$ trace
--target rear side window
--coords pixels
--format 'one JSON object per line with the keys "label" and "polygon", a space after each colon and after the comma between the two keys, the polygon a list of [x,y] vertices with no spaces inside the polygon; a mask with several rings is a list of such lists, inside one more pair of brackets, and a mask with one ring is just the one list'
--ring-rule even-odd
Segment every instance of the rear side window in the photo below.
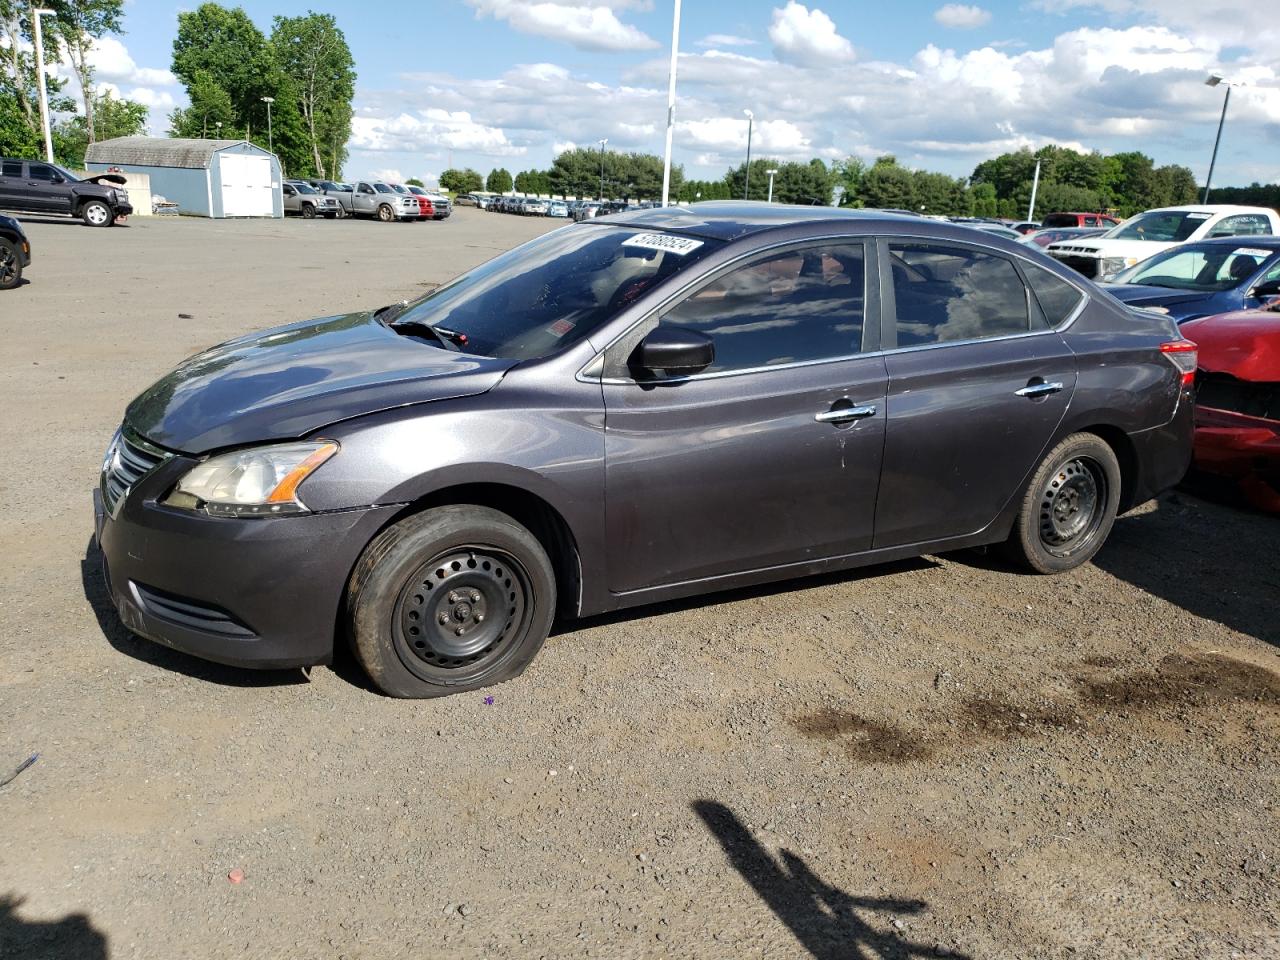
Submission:
{"label": "rear side window", "polygon": [[1210,233],[1210,237],[1229,236],[1269,235],[1271,231],[1270,223],[1267,217],[1259,214],[1244,214],[1225,218],[1213,227]]}
{"label": "rear side window", "polygon": [[1048,270],[1025,262],[1022,267],[1038,303],[1050,326],[1056,327],[1063,323],[1079,305],[1084,296],[1077,288]]}
{"label": "rear side window", "polygon": [[6,177],[20,178],[22,175],[22,165],[21,161],[4,161],[0,174]]}
{"label": "rear side window", "polygon": [[797,362],[848,357],[861,351],[865,300],[864,250],[860,242],[792,249],[728,271],[672,308],[663,317],[660,324],[697,330],[712,338],[716,354],[714,363],[703,372],[711,373],[758,368]]}
{"label": "rear side window", "polygon": [[1028,292],[1011,261],[967,247],[920,243],[890,243],[889,248],[895,298],[897,346],[901,347],[991,338],[1030,332],[1031,326]]}

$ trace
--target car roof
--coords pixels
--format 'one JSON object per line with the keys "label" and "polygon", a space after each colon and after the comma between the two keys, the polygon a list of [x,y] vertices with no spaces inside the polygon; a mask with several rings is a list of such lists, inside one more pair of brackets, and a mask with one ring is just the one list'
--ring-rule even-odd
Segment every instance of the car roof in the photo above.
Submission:
{"label": "car roof", "polygon": [[1266,235],[1235,235],[1237,236],[1211,238],[1179,245],[1178,249],[1195,248],[1206,246],[1245,246],[1275,250],[1280,250],[1280,236]]}
{"label": "car roof", "polygon": [[710,239],[729,241],[760,233],[811,224],[829,224],[844,230],[869,228],[876,224],[921,230],[962,239],[974,235],[972,227],[882,211],[815,206],[811,207],[743,201],[706,201],[689,205],[639,209],[597,218],[596,223],[625,225],[693,235]]}
{"label": "car roof", "polygon": [[1233,213],[1237,212],[1252,213],[1274,213],[1274,211],[1264,207],[1241,205],[1219,204],[1200,205],[1185,205],[1155,208],[1143,212],[1147,213],[1180,212]]}

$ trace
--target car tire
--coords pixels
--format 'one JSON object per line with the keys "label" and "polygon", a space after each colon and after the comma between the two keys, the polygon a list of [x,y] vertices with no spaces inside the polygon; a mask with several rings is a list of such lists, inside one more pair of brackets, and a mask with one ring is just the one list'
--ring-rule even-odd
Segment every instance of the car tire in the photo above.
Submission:
{"label": "car tire", "polygon": [[382,204],[378,207],[377,214],[378,219],[383,222],[392,222],[397,218],[394,209],[388,204]]}
{"label": "car tire", "polygon": [[551,561],[535,536],[505,513],[477,505],[449,505],[412,515],[388,528],[368,545],[349,579],[346,606],[351,647],[375,686],[389,696],[408,698],[436,697],[472,690],[514,678],[523,672],[542,646],[552,626],[556,604],[556,585]]}
{"label": "car tire", "polygon": [[305,219],[314,219],[316,215],[316,211],[313,204],[306,203],[301,206],[301,216]]}
{"label": "car tire", "polygon": [[8,290],[18,286],[22,278],[22,263],[21,252],[16,242],[0,238],[0,290]]}
{"label": "car tire", "polygon": [[1091,559],[1102,546],[1111,530],[1118,511],[1122,479],[1118,461],[1112,447],[1093,433],[1077,433],[1066,438],[1045,456],[1027,488],[1005,550],[1010,559],[1036,573],[1051,574],[1074,569]]}
{"label": "car tire", "polygon": [[111,208],[104,202],[99,200],[89,200],[81,207],[80,216],[85,224],[92,227],[111,227],[115,220],[115,215]]}
{"label": "car tire", "polygon": [[340,205],[334,215],[336,219],[345,219],[348,215],[346,209]]}

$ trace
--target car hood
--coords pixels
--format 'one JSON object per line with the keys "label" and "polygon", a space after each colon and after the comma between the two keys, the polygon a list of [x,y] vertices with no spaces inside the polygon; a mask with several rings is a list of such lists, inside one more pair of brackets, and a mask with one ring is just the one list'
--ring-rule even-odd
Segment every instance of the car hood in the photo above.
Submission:
{"label": "car hood", "polygon": [[516,361],[461,354],[392,331],[367,312],[303,322],[229,341],[188,359],[137,397],[128,407],[125,420],[135,430],[159,446],[195,454],[229,446],[301,437],[334,422],[399,406],[479,394],[490,390]]}
{"label": "car hood", "polygon": [[119,174],[108,173],[88,176],[83,178],[78,182],[93,184],[108,184],[123,185],[127,182],[125,177]]}
{"label": "car hood", "polygon": [[1187,322],[1181,328],[1182,334],[1198,345],[1198,367],[1204,371],[1229,374],[1241,380],[1260,382],[1280,382],[1280,313],[1266,309],[1228,313]]}

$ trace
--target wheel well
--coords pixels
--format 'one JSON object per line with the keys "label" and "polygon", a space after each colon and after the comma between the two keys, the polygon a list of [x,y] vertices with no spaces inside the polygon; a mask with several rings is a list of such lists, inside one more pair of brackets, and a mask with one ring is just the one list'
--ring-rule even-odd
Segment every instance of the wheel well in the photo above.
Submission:
{"label": "wheel well", "polygon": [[540,497],[520,488],[502,484],[482,483],[461,485],[438,490],[410,504],[394,518],[393,522],[434,507],[459,504],[473,504],[497,510],[511,517],[531,532],[539,541],[551,560],[556,581],[558,601],[557,616],[576,617],[579,609],[581,573],[578,550],[571,529],[557,510]]}
{"label": "wheel well", "polygon": [[1123,513],[1134,507],[1133,500],[1137,486],[1139,467],[1137,455],[1132,441],[1126,432],[1112,425],[1101,424],[1083,428],[1078,432],[1087,432],[1095,434],[1107,443],[1115,454],[1120,467],[1121,477],[1121,487],[1118,513]]}

